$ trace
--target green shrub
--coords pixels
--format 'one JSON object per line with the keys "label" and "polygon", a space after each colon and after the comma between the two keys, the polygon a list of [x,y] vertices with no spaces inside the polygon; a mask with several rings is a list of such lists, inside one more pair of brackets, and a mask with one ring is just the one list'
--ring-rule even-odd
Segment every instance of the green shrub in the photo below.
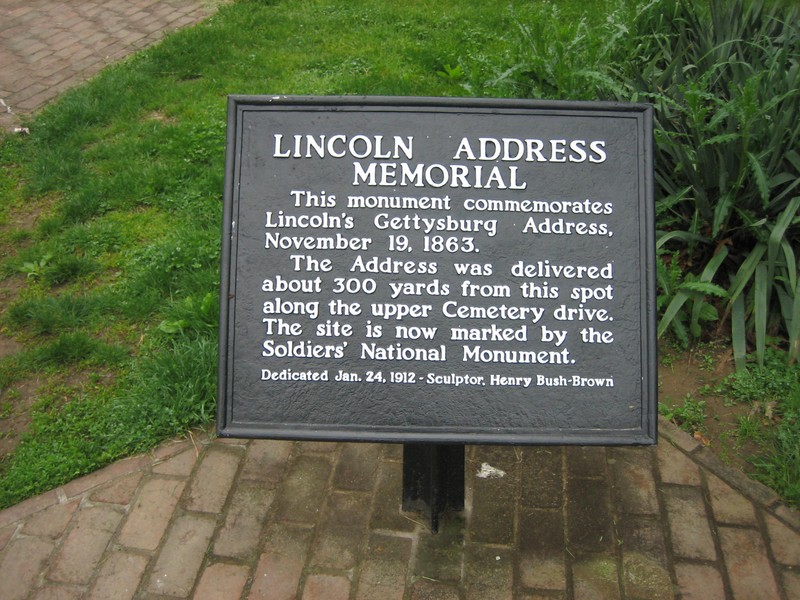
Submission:
{"label": "green shrub", "polygon": [[[767,335],[781,333],[789,340],[790,360],[796,360],[800,346],[800,292],[796,251],[800,240],[800,155],[796,141],[800,138],[800,34],[797,9],[755,0],[710,0],[707,5],[687,0],[654,0],[643,11],[633,26],[637,45],[628,73],[632,98],[652,101],[655,107],[656,150],[655,165],[662,243],[679,244],[682,264],[687,271],[693,265],[727,291],[724,314],[731,316],[733,344],[738,366],[743,366],[748,340],[755,344],[757,361],[763,364]],[[664,332],[679,312],[666,310],[660,330]]]}
{"label": "green shrub", "polygon": [[[589,26],[585,20],[559,20],[557,7],[541,6],[520,20],[517,46],[512,54],[512,66],[486,86],[490,92],[535,98],[644,101],[654,104],[658,248],[673,258],[659,270],[660,335],[670,330],[684,344],[701,336],[703,323],[718,321],[720,329],[729,323],[737,366],[743,367],[748,346],[755,346],[757,362],[763,363],[767,336],[781,335],[788,343],[790,361],[796,360],[800,351],[800,281],[796,249],[800,244],[800,150],[800,34],[797,8],[785,3],[756,0],[651,0],[637,9],[620,0],[606,22]],[[681,273],[680,281],[669,282],[668,271],[676,267]]]}

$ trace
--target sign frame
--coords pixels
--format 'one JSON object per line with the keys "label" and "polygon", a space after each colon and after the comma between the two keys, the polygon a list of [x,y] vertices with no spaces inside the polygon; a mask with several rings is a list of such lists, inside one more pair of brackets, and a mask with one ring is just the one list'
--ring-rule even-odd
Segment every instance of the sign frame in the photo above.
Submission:
{"label": "sign frame", "polygon": [[[530,445],[651,445],[657,443],[657,357],[656,324],[655,211],[653,185],[653,115],[651,105],[626,103],[411,97],[344,97],[231,95],[228,100],[228,123],[225,174],[221,261],[217,430],[220,437],[403,443]],[[391,110],[458,113],[478,117],[485,114],[556,114],[568,119],[572,115],[609,115],[633,119],[636,124],[639,248],[638,264],[640,303],[637,313],[639,328],[641,393],[638,399],[638,423],[631,427],[528,428],[522,431],[496,427],[464,427],[447,424],[431,427],[371,424],[336,424],[312,422],[265,423],[237,420],[234,408],[238,409],[234,377],[236,340],[237,284],[241,273],[237,262],[238,240],[239,192],[241,188],[243,116],[249,111],[294,110],[306,111],[378,113]]]}

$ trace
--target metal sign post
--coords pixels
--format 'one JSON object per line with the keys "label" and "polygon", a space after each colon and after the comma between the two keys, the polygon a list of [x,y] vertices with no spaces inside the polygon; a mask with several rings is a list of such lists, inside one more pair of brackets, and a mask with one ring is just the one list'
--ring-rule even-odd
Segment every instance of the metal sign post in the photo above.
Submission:
{"label": "metal sign post", "polygon": [[440,515],[446,511],[460,511],[464,509],[465,482],[465,445],[404,444],[403,449],[403,476],[402,509],[407,512],[419,512],[428,518],[432,533],[438,532]]}

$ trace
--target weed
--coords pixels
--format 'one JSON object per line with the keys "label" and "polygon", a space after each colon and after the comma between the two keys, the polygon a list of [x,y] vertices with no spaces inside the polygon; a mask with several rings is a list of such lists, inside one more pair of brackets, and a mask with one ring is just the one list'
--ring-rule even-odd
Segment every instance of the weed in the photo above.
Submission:
{"label": "weed", "polygon": [[83,363],[95,365],[117,365],[123,362],[127,357],[126,351],[119,347],[99,341],[82,332],[62,334],[56,339],[37,348],[31,355],[33,363],[40,367],[60,367],[68,365]]}
{"label": "weed", "polygon": [[739,446],[748,441],[763,442],[764,436],[762,424],[759,418],[753,414],[739,416],[737,424],[736,435]]}
{"label": "weed", "polygon": [[206,334],[216,331],[219,323],[219,306],[218,293],[210,292],[203,296],[202,301],[190,296],[181,303],[172,304],[169,317],[160,323],[158,329],[163,332],[170,335],[182,333],[202,333]]}
{"label": "weed", "polygon": [[758,476],[764,483],[777,491],[791,504],[795,506],[800,506],[800,411],[795,410],[785,412],[773,435],[772,441],[765,453],[752,461],[758,470]]}
{"label": "weed", "polygon": [[463,80],[465,76],[465,72],[462,66],[458,64],[454,67],[449,64],[444,64],[442,69],[437,71],[437,75],[449,82],[454,83]]}
{"label": "weed", "polygon": [[706,417],[705,409],[706,405],[705,400],[697,400],[687,395],[681,404],[674,404],[670,405],[659,403],[659,414],[678,425],[682,429],[690,433],[706,431],[705,423]]}
{"label": "weed", "polygon": [[43,278],[46,283],[51,286],[61,285],[87,276],[99,270],[96,262],[88,258],[72,255],[61,255],[50,263],[45,270]]}
{"label": "weed", "polygon": [[[715,387],[709,384],[705,384],[699,387],[697,391],[701,396],[709,396],[715,393]],[[712,369],[703,367],[709,371]]]}
{"label": "weed", "polygon": [[11,400],[15,399],[10,392],[6,394],[8,401],[0,403],[0,419],[5,419],[11,416],[14,410],[14,406]]}
{"label": "weed", "polygon": [[41,259],[25,262],[19,269],[19,271],[26,274],[29,279],[39,279],[44,273],[46,268],[53,256],[52,254],[45,254]]}
{"label": "weed", "polygon": [[622,9],[612,12],[604,22],[591,24],[587,16],[579,15],[571,19],[563,19],[561,4],[537,4],[533,11],[517,15],[518,42],[515,48],[511,65],[490,82],[489,87],[493,91],[523,97],[579,100],[620,98],[626,95],[618,71],[618,64],[613,58],[613,54],[628,35],[627,25],[621,17]]}
{"label": "weed", "polygon": [[219,259],[219,251],[218,231],[189,231],[184,228],[175,230],[173,234],[158,242],[144,247],[132,254],[130,262],[131,273],[131,285],[138,290],[145,288],[158,290],[164,294],[185,293],[190,291],[185,283],[190,278],[192,273],[216,269]]}
{"label": "weed", "polygon": [[786,404],[790,408],[800,408],[800,366],[796,365],[786,367],[785,359],[785,353],[771,348],[766,354],[764,366],[755,365],[745,370],[734,373],[724,381],[720,389],[736,401],[748,403],[778,401],[782,404]]}
{"label": "weed", "polygon": [[124,233],[110,220],[95,220],[85,224],[80,224],[65,231],[61,237],[60,244],[66,254],[79,254],[94,257],[117,250],[123,245]]}
{"label": "weed", "polygon": [[50,296],[15,302],[10,308],[7,317],[8,323],[17,328],[28,327],[35,335],[43,335],[72,330],[87,324],[102,306],[96,297],[65,295],[56,297]]}
{"label": "weed", "polygon": [[677,254],[666,256],[661,249],[657,263],[657,280],[658,284],[657,307],[662,313],[658,328],[658,336],[663,335],[667,330],[671,331],[683,348],[687,348],[692,340],[700,339],[704,326],[719,319],[718,311],[708,299],[710,295],[724,298],[728,295],[725,290],[711,282],[716,269],[727,252],[720,252],[719,260],[712,262],[699,278],[690,273],[686,274]]}

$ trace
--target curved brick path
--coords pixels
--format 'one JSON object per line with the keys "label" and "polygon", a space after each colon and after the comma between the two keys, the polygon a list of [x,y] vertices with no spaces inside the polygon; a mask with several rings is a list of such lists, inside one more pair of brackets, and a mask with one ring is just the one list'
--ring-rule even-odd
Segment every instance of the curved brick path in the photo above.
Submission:
{"label": "curved brick path", "polygon": [[[129,459],[0,512],[0,600],[47,599],[260,599],[469,600],[613,599],[626,600],[692,599],[787,600],[800,599],[800,515],[781,504],[773,492],[724,467],[708,450],[662,419],[658,448],[468,447],[467,510],[446,518],[439,535],[431,535],[417,517],[400,513],[401,448],[392,445],[229,440],[213,440],[205,436],[167,444],[150,454]],[[196,22],[211,12],[210,4],[180,0],[0,0],[0,129],[19,126],[19,119],[116,59],[159,39],[166,31]],[[485,480],[476,476],[483,462],[507,472],[505,477]]]}
{"label": "curved brick path", "polygon": [[[0,513],[0,599],[34,598],[151,599],[157,598],[382,600],[465,599],[694,599],[789,600],[800,598],[800,520],[770,491],[728,470],[689,436],[663,420],[658,448],[467,447],[467,510],[447,517],[439,534],[433,536],[416,516],[400,513],[402,450],[397,445],[194,439],[164,445],[151,454],[126,460]],[[484,462],[507,472],[504,478],[482,479],[476,476]]]}
{"label": "curved brick path", "polygon": [[20,124],[20,118],[38,109],[63,91],[84,81],[112,62],[159,40],[166,33],[177,28],[195,23],[212,13],[214,1],[198,0],[0,0],[0,130],[12,130]]}

